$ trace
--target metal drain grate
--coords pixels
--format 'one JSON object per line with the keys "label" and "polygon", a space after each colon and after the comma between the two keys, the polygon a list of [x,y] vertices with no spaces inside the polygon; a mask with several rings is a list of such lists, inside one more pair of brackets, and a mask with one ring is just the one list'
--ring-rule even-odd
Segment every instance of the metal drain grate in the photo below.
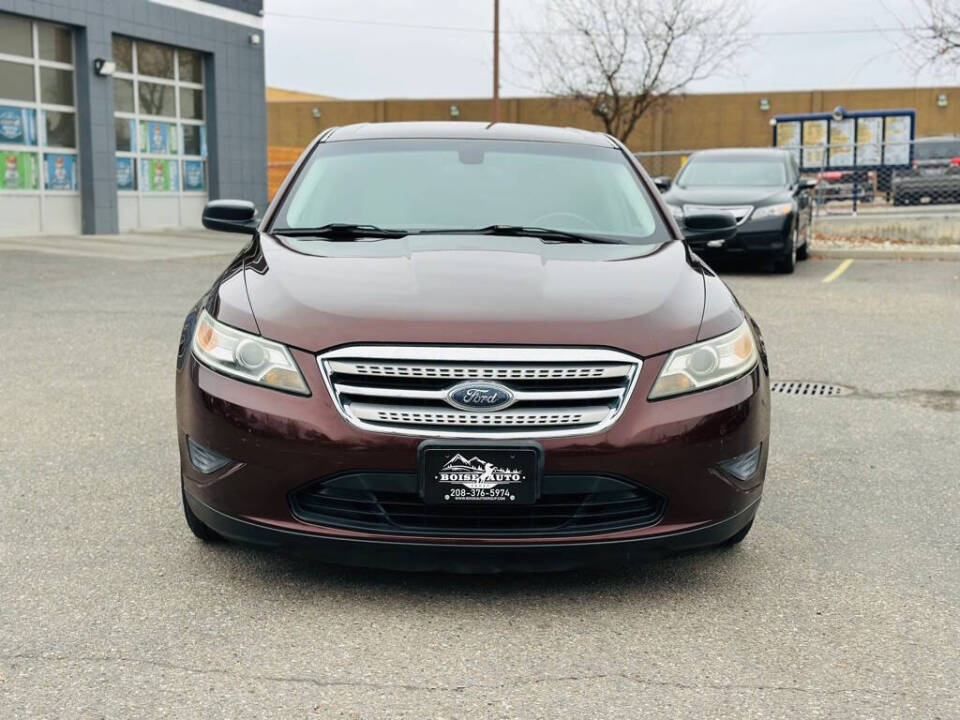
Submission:
{"label": "metal drain grate", "polygon": [[854,389],[844,386],[824,383],[803,381],[778,381],[771,383],[770,388],[771,392],[791,395],[814,396],[839,396],[851,394]]}

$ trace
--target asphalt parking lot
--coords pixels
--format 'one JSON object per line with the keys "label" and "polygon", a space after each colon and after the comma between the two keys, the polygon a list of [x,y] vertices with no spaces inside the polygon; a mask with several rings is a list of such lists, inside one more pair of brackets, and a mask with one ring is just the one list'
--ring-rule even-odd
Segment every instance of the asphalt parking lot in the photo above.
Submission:
{"label": "asphalt parking lot", "polygon": [[642,717],[687,718],[952,718],[960,709],[960,263],[856,261],[836,275],[840,260],[809,260],[791,277],[725,268],[724,276],[764,330],[774,379],[842,383],[856,392],[836,399],[774,395],[773,438],[765,495],[754,531],[739,548],[671,559],[654,565],[539,576],[406,575],[326,566],[235,545],[203,546],[188,533],[180,508],[173,405],[174,359],[182,316],[227,262],[215,242],[183,241],[182,252],[144,253],[97,247],[68,255],[54,242],[41,254],[10,245],[0,249],[2,337],[0,399],[0,718],[517,718]]}

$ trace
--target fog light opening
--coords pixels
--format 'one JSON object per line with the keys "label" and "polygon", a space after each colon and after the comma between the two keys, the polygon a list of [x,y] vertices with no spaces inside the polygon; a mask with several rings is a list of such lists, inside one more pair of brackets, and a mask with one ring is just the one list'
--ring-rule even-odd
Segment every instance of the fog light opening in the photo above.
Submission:
{"label": "fog light opening", "polygon": [[758,445],[756,448],[744,454],[719,463],[719,467],[728,475],[742,483],[746,483],[756,474],[761,454],[762,445]]}
{"label": "fog light opening", "polygon": [[226,466],[230,461],[230,459],[198,443],[188,436],[186,438],[190,459],[195,468],[204,474],[210,474]]}

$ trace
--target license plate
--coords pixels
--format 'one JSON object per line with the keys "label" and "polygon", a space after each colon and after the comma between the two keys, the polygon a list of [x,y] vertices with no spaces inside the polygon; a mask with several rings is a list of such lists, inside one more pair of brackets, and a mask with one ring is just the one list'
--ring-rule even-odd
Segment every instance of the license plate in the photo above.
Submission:
{"label": "license plate", "polygon": [[538,499],[542,452],[538,446],[509,446],[471,445],[439,446],[428,443],[421,446],[419,454],[419,468],[423,501],[429,504],[482,504],[521,505],[534,503]]}
{"label": "license plate", "polygon": [[928,167],[926,168],[921,168],[921,174],[929,176],[937,176],[946,174],[946,167]]}

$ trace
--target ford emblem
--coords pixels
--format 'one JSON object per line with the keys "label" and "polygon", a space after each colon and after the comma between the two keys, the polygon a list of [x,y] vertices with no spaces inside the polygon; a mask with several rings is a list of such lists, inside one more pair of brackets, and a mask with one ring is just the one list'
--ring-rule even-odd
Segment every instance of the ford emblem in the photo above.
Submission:
{"label": "ford emblem", "polygon": [[515,402],[515,396],[509,388],[496,383],[472,382],[464,382],[453,387],[447,392],[446,401],[451,405],[462,410],[476,412],[491,412],[509,407]]}

